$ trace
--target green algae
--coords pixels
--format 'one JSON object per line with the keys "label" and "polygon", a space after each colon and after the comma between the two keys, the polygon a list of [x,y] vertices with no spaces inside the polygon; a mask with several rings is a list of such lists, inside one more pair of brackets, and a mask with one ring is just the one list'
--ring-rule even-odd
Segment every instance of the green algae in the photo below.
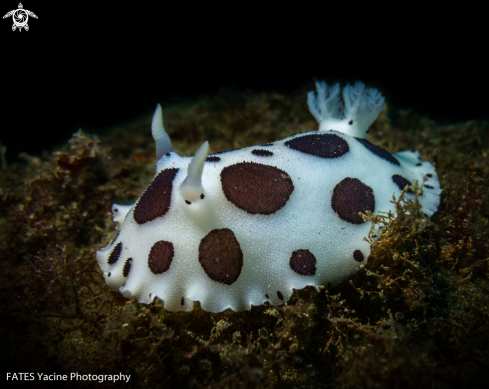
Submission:
{"label": "green algae", "polygon": [[[46,373],[132,374],[129,386],[216,388],[425,388],[482,387],[489,372],[488,191],[489,130],[482,123],[471,122],[444,127],[409,112],[395,112],[388,116],[386,107],[370,131],[372,142],[393,151],[419,149],[422,159],[435,163],[443,189],[440,208],[430,221],[424,217],[416,200],[394,199],[397,214],[364,215],[374,223],[383,223],[386,227],[379,241],[370,240],[372,253],[364,269],[334,289],[308,288],[295,292],[288,304],[272,308],[268,303],[244,312],[227,311],[216,314],[202,311],[197,302],[192,313],[171,313],[164,310],[161,300],[147,306],[126,299],[119,293],[108,290],[96,262],[94,253],[116,236],[109,209],[113,203],[130,203],[137,199],[152,178],[155,160],[149,117],[99,137],[78,131],[61,151],[45,153],[39,158],[21,154],[22,161],[0,171],[0,256],[3,264],[0,275],[3,352],[1,362],[6,371],[36,371]],[[318,128],[308,111],[304,96],[313,85],[306,85],[290,95],[225,90],[201,100],[165,109],[165,124],[177,153],[191,155],[205,139],[209,140],[212,152],[260,144]]]}

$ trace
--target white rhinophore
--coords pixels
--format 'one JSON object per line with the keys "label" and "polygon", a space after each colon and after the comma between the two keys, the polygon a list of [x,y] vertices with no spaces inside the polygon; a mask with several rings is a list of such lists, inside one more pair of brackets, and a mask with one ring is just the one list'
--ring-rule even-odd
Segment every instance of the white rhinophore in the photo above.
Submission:
{"label": "white rhinophore", "polygon": [[202,176],[204,164],[207,157],[209,153],[209,144],[206,140],[197,151],[194,156],[190,162],[188,167],[187,176],[183,182],[180,189],[181,194],[183,198],[187,201],[193,202],[200,198],[203,193],[202,184]]}
{"label": "white rhinophore", "polygon": [[165,154],[174,151],[171,142],[169,135],[165,131],[163,123],[163,115],[161,105],[157,103],[156,109],[153,116],[151,129],[152,131],[152,135],[155,141],[156,149],[156,159],[158,160]]}
{"label": "white rhinophore", "polygon": [[121,225],[124,221],[126,217],[126,216],[132,208],[134,204],[126,205],[113,204],[112,209],[112,213],[114,217],[113,220]]}

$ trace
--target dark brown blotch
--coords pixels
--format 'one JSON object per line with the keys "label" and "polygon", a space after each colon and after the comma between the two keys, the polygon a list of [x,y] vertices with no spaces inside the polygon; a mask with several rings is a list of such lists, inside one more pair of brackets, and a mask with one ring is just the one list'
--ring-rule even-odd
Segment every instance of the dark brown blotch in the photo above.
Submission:
{"label": "dark brown blotch", "polygon": [[218,162],[222,159],[220,157],[214,156],[209,156],[206,158],[206,162]]}
{"label": "dark brown blotch", "polygon": [[277,291],[277,295],[279,299],[283,301],[284,299],[284,298],[283,294],[279,291]]}
{"label": "dark brown blotch", "polygon": [[[393,183],[394,182],[402,192],[406,186],[412,186],[412,183],[404,177],[400,175],[396,174],[392,176]],[[407,193],[412,194],[414,194],[412,190],[408,188]]]}
{"label": "dark brown blotch", "polygon": [[143,224],[165,215],[169,209],[171,201],[171,196],[173,181],[178,171],[177,167],[176,168],[166,169],[158,174],[143,194],[136,205],[134,211],[134,219],[139,224]]}
{"label": "dark brown blotch", "polygon": [[227,200],[239,208],[251,214],[256,214],[269,215],[281,209],[287,202],[294,189],[293,181],[286,172],[273,166],[250,162],[242,162],[224,168],[221,173],[221,179],[222,189]]}
{"label": "dark brown blotch", "polygon": [[336,212],[341,219],[353,224],[360,224],[365,223],[359,214],[359,212],[366,213],[366,211],[374,212],[375,208],[375,199],[373,189],[355,178],[347,177],[335,186],[331,202],[332,209]]}
{"label": "dark brown blotch", "polygon": [[313,253],[306,249],[301,249],[293,252],[290,259],[289,264],[292,270],[300,275],[304,276],[308,276],[315,275],[316,271],[316,259]]}
{"label": "dark brown blotch", "polygon": [[128,258],[125,263],[123,269],[123,276],[127,278],[130,272],[132,264],[133,259],[132,258]]}
{"label": "dark brown blotch", "polygon": [[148,258],[148,266],[151,271],[155,274],[161,274],[165,272],[169,269],[173,259],[174,255],[174,247],[172,243],[167,241],[161,240],[154,243],[150,251]]}
{"label": "dark brown blotch", "polygon": [[229,285],[233,284],[239,277],[243,264],[243,254],[239,244],[232,230],[225,228],[223,229],[215,229],[209,232],[201,241],[199,247],[199,262],[208,277],[214,281]]}
{"label": "dark brown blotch", "polygon": [[374,145],[365,139],[361,138],[354,138],[370,151],[381,158],[395,165],[400,165],[399,161],[389,152],[386,150],[378,146]]}
{"label": "dark brown blotch", "polygon": [[353,253],[353,258],[358,262],[363,262],[364,260],[364,255],[361,250],[355,250]]}
{"label": "dark brown blotch", "polygon": [[111,265],[115,264],[118,260],[120,257],[122,250],[123,245],[122,242],[119,242],[114,248],[111,253],[108,259],[108,264]]}
{"label": "dark brown blotch", "polygon": [[273,152],[267,150],[261,149],[255,149],[250,152],[254,155],[259,156],[265,157],[272,156],[273,156]]}
{"label": "dark brown blotch", "polygon": [[297,137],[289,141],[285,142],[285,145],[293,149],[303,153],[329,159],[333,158],[337,158],[345,154],[349,151],[349,145],[343,138],[335,134],[316,134],[312,135],[308,135]]}

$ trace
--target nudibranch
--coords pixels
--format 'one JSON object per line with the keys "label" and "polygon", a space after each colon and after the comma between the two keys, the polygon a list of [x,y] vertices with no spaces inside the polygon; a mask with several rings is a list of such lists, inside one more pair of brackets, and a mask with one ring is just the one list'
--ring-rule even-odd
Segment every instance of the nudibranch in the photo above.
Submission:
{"label": "nudibranch", "polygon": [[438,209],[441,190],[436,171],[432,164],[421,160],[417,151],[390,152],[366,140],[369,128],[382,110],[384,98],[378,91],[359,82],[340,89],[339,84],[329,87],[325,82],[317,82],[317,93],[309,92],[307,101],[310,111],[319,123],[319,129],[267,144],[210,154],[207,140],[192,157],[179,156],[173,149],[170,139],[163,126],[162,108],[158,104],[152,120],[152,134],[156,144],[157,163],[155,177],[140,198],[132,205],[113,205],[112,213],[121,230],[111,244],[97,252],[97,259],[108,287],[142,303],[150,303],[157,297],[164,302],[164,308],[170,311],[190,311],[197,300],[205,311],[219,312],[229,308],[237,312],[268,302],[277,305],[287,302],[294,289],[301,289],[309,285],[330,287],[338,284],[359,270],[367,261],[371,248],[366,239],[372,224],[363,220],[360,213],[395,210],[391,198],[416,181],[423,183],[424,191],[419,199],[424,213],[429,217]]}

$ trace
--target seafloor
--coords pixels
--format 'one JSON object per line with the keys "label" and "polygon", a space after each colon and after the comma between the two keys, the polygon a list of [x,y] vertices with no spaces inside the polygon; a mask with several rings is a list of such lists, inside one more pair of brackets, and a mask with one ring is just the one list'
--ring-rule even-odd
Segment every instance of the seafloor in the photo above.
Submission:
{"label": "seafloor", "polygon": [[[215,314],[202,311],[197,302],[190,313],[168,313],[160,300],[145,306],[108,289],[95,260],[95,253],[116,235],[110,212],[112,203],[130,203],[139,197],[154,175],[155,151],[150,131],[150,117],[96,137],[79,130],[60,151],[44,153],[40,158],[21,153],[18,162],[0,171],[0,304],[2,349],[0,363],[4,372],[23,372],[99,374],[131,374],[127,387],[184,388],[484,388],[489,376],[489,197],[489,126],[472,121],[443,127],[407,111],[389,112],[388,105],[371,129],[370,141],[391,151],[420,150],[422,159],[435,163],[443,189],[440,208],[430,221],[423,218],[416,202],[397,201],[399,218],[368,216],[374,221],[385,221],[389,226],[381,239],[375,243],[367,266],[348,281],[330,290],[310,288],[295,292],[289,303],[275,307],[266,304],[238,313],[229,310]],[[190,156],[205,139],[209,140],[212,152],[265,143],[318,128],[307,108],[304,94],[313,88],[312,82],[290,95],[223,90],[212,96],[170,107],[164,107],[165,126],[178,153]],[[69,386],[114,387],[112,382],[72,381]]]}

